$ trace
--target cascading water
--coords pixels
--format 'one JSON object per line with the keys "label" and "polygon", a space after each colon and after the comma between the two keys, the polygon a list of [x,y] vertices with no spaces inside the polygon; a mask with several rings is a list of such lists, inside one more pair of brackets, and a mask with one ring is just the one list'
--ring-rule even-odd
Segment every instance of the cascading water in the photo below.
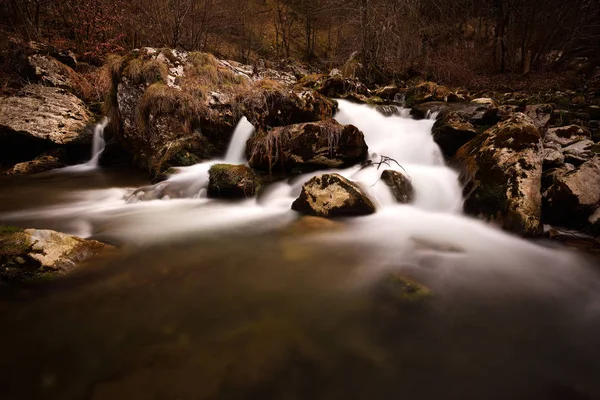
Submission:
{"label": "cascading water", "polygon": [[98,167],[99,158],[105,148],[104,131],[109,122],[108,118],[104,117],[101,122],[97,124],[94,128],[93,134],[92,147],[91,159],[88,161],[87,165],[94,168]]}
{"label": "cascading water", "polygon": [[246,160],[245,156],[246,142],[254,132],[254,126],[243,116],[235,129],[224,160],[226,163],[237,164],[243,164]]}

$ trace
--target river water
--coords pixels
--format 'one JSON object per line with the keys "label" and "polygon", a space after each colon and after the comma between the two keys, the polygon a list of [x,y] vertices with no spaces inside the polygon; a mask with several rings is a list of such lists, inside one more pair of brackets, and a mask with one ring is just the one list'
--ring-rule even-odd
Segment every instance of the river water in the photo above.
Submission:
{"label": "river water", "polygon": [[[430,134],[433,120],[414,121],[405,114],[386,118],[369,107],[341,101],[337,121],[354,124],[363,131],[374,163],[386,156],[398,161],[382,167],[352,168],[336,171],[361,185],[378,205],[375,215],[338,221],[332,230],[307,235],[294,228],[298,216],[289,208],[312,173],[273,185],[257,198],[238,202],[215,201],[205,197],[209,166],[215,162],[243,162],[244,143],[253,130],[245,119],[238,126],[225,158],[185,168],[158,186],[149,186],[143,176],[129,171],[99,169],[91,163],[33,176],[0,179],[0,224],[53,229],[120,245],[121,253],[84,266],[68,277],[0,298],[1,341],[0,388],[1,399],[442,399],[600,399],[600,280],[596,261],[553,245],[522,240],[485,223],[461,215],[461,191],[456,172],[447,167]],[[379,177],[384,167],[407,174],[417,191],[412,205],[397,205]],[[429,296],[417,301],[399,301],[389,289],[390,277],[400,274],[429,288]]]}

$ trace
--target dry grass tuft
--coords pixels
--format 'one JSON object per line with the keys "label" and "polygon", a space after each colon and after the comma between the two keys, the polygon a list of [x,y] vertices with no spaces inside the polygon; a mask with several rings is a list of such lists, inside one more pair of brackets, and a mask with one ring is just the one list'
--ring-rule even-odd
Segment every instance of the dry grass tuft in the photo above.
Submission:
{"label": "dry grass tuft", "polygon": [[152,115],[164,115],[168,114],[187,119],[194,118],[199,118],[207,114],[207,108],[200,98],[194,96],[189,93],[170,87],[162,83],[153,83],[145,92],[139,104],[139,123],[141,127],[145,128],[151,114]]}
{"label": "dry grass tuft", "polygon": [[167,83],[168,77],[168,66],[163,62],[156,60],[145,61],[139,58],[137,58],[130,61],[124,69],[123,74],[130,79],[136,84],[141,84],[145,83],[150,84],[157,82]]}

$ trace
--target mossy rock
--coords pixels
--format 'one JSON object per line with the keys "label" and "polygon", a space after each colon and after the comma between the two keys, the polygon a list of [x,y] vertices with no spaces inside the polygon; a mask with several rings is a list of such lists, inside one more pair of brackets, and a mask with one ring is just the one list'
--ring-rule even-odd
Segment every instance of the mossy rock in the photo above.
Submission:
{"label": "mossy rock", "polygon": [[239,199],[253,197],[258,191],[260,187],[260,181],[257,175],[247,165],[215,164],[209,169],[209,177],[208,196],[213,198]]}

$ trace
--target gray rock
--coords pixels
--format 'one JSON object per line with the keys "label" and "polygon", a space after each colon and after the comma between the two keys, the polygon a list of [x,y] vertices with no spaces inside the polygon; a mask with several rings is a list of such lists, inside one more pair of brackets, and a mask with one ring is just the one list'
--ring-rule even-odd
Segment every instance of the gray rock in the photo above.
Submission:
{"label": "gray rock", "polygon": [[593,155],[591,149],[594,145],[594,142],[590,140],[582,140],[564,148],[563,153],[565,157],[566,162],[573,163],[571,164],[579,165],[589,160]]}
{"label": "gray rock", "polygon": [[375,206],[363,191],[356,184],[337,174],[322,174],[314,177],[303,185],[300,197],[293,202],[292,209],[304,214],[328,218],[348,216],[358,216],[371,214],[375,212]]}
{"label": "gray rock", "polygon": [[32,73],[39,82],[46,86],[50,86],[62,88],[67,90],[81,98],[85,98],[89,96],[92,89],[90,84],[80,75],[72,69],[50,56],[36,54],[28,57],[28,62]]}

